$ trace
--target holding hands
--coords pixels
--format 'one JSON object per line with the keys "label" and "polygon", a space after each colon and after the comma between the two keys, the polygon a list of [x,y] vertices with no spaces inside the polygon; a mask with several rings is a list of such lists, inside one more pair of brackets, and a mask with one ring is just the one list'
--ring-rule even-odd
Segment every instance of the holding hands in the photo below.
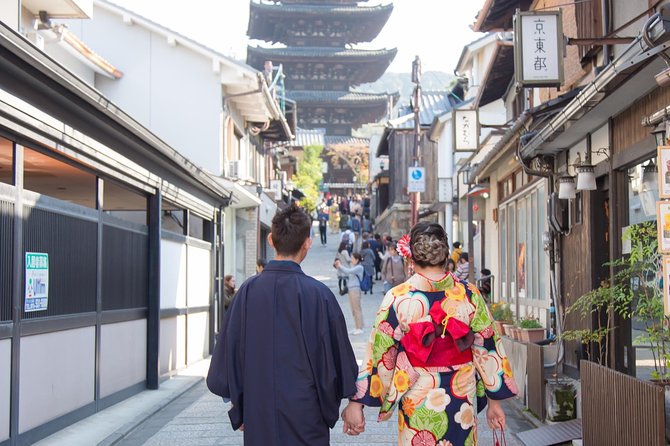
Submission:
{"label": "holding hands", "polygon": [[365,421],[362,404],[350,401],[342,412],[342,420],[344,421],[343,432],[349,435],[356,436],[365,431]]}

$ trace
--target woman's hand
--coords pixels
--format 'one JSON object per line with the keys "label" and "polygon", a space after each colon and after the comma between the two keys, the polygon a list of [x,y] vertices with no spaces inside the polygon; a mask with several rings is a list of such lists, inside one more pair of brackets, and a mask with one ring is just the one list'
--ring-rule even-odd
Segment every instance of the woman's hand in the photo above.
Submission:
{"label": "woman's hand", "polygon": [[486,416],[487,422],[489,426],[492,430],[505,428],[506,417],[501,405],[500,401],[496,400],[489,399],[488,400],[488,406]]}
{"label": "woman's hand", "polygon": [[363,411],[363,405],[360,403],[350,401],[343,411],[342,414],[342,418],[344,422],[343,428],[343,432],[349,435],[356,436],[365,431],[365,419]]}

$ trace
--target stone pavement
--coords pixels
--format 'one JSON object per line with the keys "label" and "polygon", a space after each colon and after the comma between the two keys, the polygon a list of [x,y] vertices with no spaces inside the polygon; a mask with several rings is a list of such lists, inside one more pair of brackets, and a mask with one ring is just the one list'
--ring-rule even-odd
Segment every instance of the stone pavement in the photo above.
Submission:
{"label": "stone pavement", "polygon": [[[147,445],[243,445],[242,433],[233,431],[230,426],[227,414],[230,404],[225,404],[220,398],[208,392],[204,381],[199,383],[152,416],[116,444],[128,446]],[[331,432],[331,442],[332,446],[349,445],[397,445],[397,416],[386,422],[376,423],[377,411],[373,408],[366,408],[365,412],[367,423],[365,432],[356,438],[342,433],[342,424],[340,420]],[[337,278],[332,266],[340,235],[328,234],[328,245],[321,246],[317,235],[307,258],[303,263],[304,271],[322,281],[332,289],[337,292]],[[503,404],[508,418],[507,445],[512,446],[523,445],[513,433],[534,428],[521,414],[517,405],[507,402]],[[375,282],[373,295],[362,295],[363,312],[366,326],[370,327],[382,297],[381,282]],[[363,334],[350,337],[357,359],[362,362],[363,354],[370,329],[367,328]],[[493,445],[492,436],[486,425],[483,411],[479,418],[480,434],[480,445]],[[353,327],[353,320],[346,296],[339,299],[349,327]]]}

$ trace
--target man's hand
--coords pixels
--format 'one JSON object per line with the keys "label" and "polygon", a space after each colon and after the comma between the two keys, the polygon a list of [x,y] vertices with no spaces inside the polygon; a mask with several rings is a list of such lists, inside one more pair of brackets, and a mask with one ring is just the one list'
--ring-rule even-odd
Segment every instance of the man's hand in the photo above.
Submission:
{"label": "man's hand", "polygon": [[365,421],[362,404],[350,401],[343,411],[342,414],[342,418],[344,422],[343,428],[343,432],[349,435],[356,436],[365,431]]}
{"label": "man's hand", "polygon": [[505,428],[506,417],[501,405],[500,401],[488,399],[488,405],[486,417],[488,425],[492,430]]}

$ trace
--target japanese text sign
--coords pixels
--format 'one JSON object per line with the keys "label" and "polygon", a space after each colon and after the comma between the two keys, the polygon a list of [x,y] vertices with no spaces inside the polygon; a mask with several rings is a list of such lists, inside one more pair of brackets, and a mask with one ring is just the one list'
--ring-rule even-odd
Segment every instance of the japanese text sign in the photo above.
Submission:
{"label": "japanese text sign", "polygon": [[473,151],[478,149],[479,135],[478,114],[477,110],[454,110],[454,136],[455,140],[454,147],[456,151]]}
{"label": "japanese text sign", "polygon": [[514,39],[515,59],[515,74],[516,80],[519,84],[537,87],[542,86],[560,86],[563,81],[563,61],[564,43],[560,11],[543,11],[538,13],[532,12],[519,12],[515,18],[515,35]]}
{"label": "japanese text sign", "polygon": [[29,312],[46,310],[48,305],[49,261],[49,257],[48,253],[43,253],[25,252],[25,306],[24,311]]}

